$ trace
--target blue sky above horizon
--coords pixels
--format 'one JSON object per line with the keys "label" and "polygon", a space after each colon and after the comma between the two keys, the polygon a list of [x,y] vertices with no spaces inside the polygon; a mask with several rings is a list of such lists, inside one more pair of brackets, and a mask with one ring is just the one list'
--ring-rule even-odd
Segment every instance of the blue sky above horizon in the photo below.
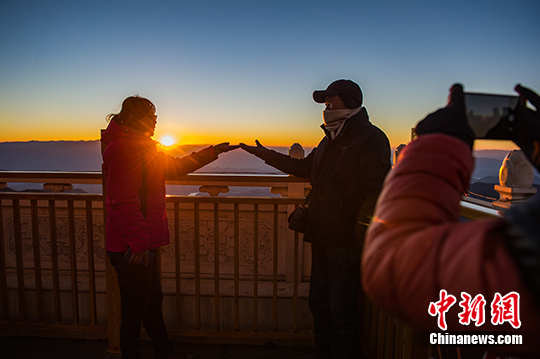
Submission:
{"label": "blue sky above horizon", "polygon": [[426,114],[445,104],[448,88],[455,82],[462,82],[469,91],[511,94],[517,82],[540,91],[540,77],[537,60],[540,56],[540,43],[535,37],[540,31],[540,0],[500,1],[333,1],[227,1],[97,1],[31,1],[3,2],[0,17],[0,103],[1,141],[98,139],[100,128],[106,128],[105,115],[118,111],[123,98],[137,93],[155,102],[159,118],[156,140],[168,134],[181,143],[253,142],[257,137],[263,144],[288,146],[294,142],[315,146],[321,137],[322,107],[311,99],[312,90],[324,88],[336,78],[350,78],[360,84],[371,120],[387,133],[393,146],[409,141],[411,127]]}

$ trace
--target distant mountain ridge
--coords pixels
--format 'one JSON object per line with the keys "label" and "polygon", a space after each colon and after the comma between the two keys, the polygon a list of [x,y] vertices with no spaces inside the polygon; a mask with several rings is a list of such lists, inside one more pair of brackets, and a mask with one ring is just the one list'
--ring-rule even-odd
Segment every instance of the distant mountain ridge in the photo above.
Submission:
{"label": "distant mountain ridge", "polygon": [[[101,155],[101,143],[98,139],[91,141],[39,141],[17,142],[0,142],[0,170],[15,171],[101,171],[102,160]],[[221,155],[219,159],[202,168],[197,172],[216,173],[250,173],[281,174],[281,172],[263,162],[254,156],[242,150],[238,149]],[[166,150],[171,155],[181,157],[209,146],[210,145],[178,145]],[[287,153],[288,147],[271,147],[279,152]],[[311,147],[306,150],[306,155],[311,151]]]}
{"label": "distant mountain ridge", "polygon": [[[499,183],[499,171],[504,159],[508,153],[508,151],[490,150],[485,150],[475,152],[475,168],[470,182]],[[540,185],[540,175],[536,169],[534,169],[534,178],[533,183]],[[500,156],[500,158],[496,158],[496,156]]]}
{"label": "distant mountain ridge", "polygon": [[39,141],[17,142],[6,142],[0,143],[0,169],[14,171],[101,171],[101,141],[93,140],[95,141]]}
{"label": "distant mountain ridge", "polygon": [[[91,141],[39,141],[17,142],[0,142],[0,170],[19,171],[100,171],[102,162],[101,155],[101,143],[98,139]],[[201,173],[242,173],[265,174],[280,174],[282,173],[254,156],[240,149],[220,155],[219,159],[197,171]],[[508,151],[498,150],[475,151],[476,163],[471,182],[479,182],[498,183],[498,175],[501,164]],[[170,155],[182,157],[209,145],[178,145],[166,150]],[[271,147],[276,151],[287,154],[288,147]],[[535,183],[540,185],[540,175],[536,172]],[[306,157],[313,147],[308,147],[304,149]]]}

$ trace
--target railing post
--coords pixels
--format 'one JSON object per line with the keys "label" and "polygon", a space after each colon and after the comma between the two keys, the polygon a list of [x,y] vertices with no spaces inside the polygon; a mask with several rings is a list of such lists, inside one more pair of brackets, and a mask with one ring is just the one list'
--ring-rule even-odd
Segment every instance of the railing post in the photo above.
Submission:
{"label": "railing post", "polygon": [[499,199],[493,203],[494,207],[508,209],[514,204],[528,201],[530,197],[536,193],[537,189],[533,187],[534,175],[534,171],[532,166],[524,154],[522,150],[513,150],[506,155],[499,172],[499,177],[500,185],[495,185],[494,188],[500,195]]}
{"label": "railing post", "polygon": [[[296,252],[295,249],[295,245],[298,245],[297,240],[295,238],[296,232],[289,230],[287,232],[287,253],[290,254],[298,253],[298,264],[299,268],[295,271],[295,258],[287,258],[286,263],[286,280],[291,282],[295,280],[301,281],[303,272],[304,272],[306,263],[303,259],[303,246],[300,245]],[[289,198],[305,198],[305,183],[293,183],[289,182],[287,185],[287,192],[286,196]],[[303,148],[300,144],[296,143],[289,148],[289,156],[293,158],[302,159],[305,153]],[[296,207],[292,205],[289,205],[287,211],[287,216],[289,216]],[[299,277],[294,278],[295,274]]]}
{"label": "railing post", "polygon": [[[304,183],[293,183],[289,182],[287,185],[287,198],[305,198],[305,187]],[[303,147],[300,144],[296,143],[290,147],[289,152],[289,156],[293,158],[300,159],[304,159],[305,155]]]}
{"label": "railing post", "polygon": [[394,167],[397,163],[399,159],[399,157],[401,153],[406,146],[405,144],[400,144],[400,145],[396,147],[394,151],[392,164]]}

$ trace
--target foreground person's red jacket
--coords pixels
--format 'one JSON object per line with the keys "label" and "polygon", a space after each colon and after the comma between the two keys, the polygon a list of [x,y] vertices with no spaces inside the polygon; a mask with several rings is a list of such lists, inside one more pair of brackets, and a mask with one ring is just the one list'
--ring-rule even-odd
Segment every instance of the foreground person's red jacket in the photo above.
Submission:
{"label": "foreground person's red jacket", "polygon": [[190,173],[218,158],[212,146],[182,158],[176,158],[157,151],[155,142],[148,137],[133,134],[128,128],[111,121],[101,140],[105,147],[103,154],[103,171],[106,190],[106,206],[107,212],[106,235],[106,250],[113,252],[125,252],[129,246],[134,253],[156,248],[170,243],[166,212],[165,179],[176,176]]}
{"label": "foreground person's red jacket", "polygon": [[[420,330],[439,331],[438,319],[427,312],[431,302],[439,301],[442,288],[458,299],[446,314],[447,333],[459,331],[498,331],[507,334],[523,334],[533,332],[537,339],[540,332],[540,310],[504,243],[505,221],[500,219],[460,222],[459,213],[459,202],[468,185],[474,164],[470,149],[463,141],[440,133],[420,136],[405,148],[396,167],[390,172],[378,202],[372,223],[367,234],[363,251],[362,270],[362,283],[367,294],[377,305]],[[521,329],[516,330],[507,321],[502,325],[492,325],[491,304],[497,292],[502,296],[512,292],[519,292]],[[468,325],[459,324],[459,314],[464,310],[460,305],[462,291],[474,297],[480,293],[485,299],[485,323],[478,328],[473,321]]]}

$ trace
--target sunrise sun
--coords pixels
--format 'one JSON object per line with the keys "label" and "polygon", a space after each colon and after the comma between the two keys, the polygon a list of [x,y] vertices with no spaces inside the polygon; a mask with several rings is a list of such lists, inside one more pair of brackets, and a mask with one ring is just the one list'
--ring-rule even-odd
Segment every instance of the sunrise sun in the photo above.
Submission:
{"label": "sunrise sun", "polygon": [[176,143],[175,139],[171,136],[169,135],[167,135],[161,138],[161,143],[165,146],[171,146],[175,144]]}

